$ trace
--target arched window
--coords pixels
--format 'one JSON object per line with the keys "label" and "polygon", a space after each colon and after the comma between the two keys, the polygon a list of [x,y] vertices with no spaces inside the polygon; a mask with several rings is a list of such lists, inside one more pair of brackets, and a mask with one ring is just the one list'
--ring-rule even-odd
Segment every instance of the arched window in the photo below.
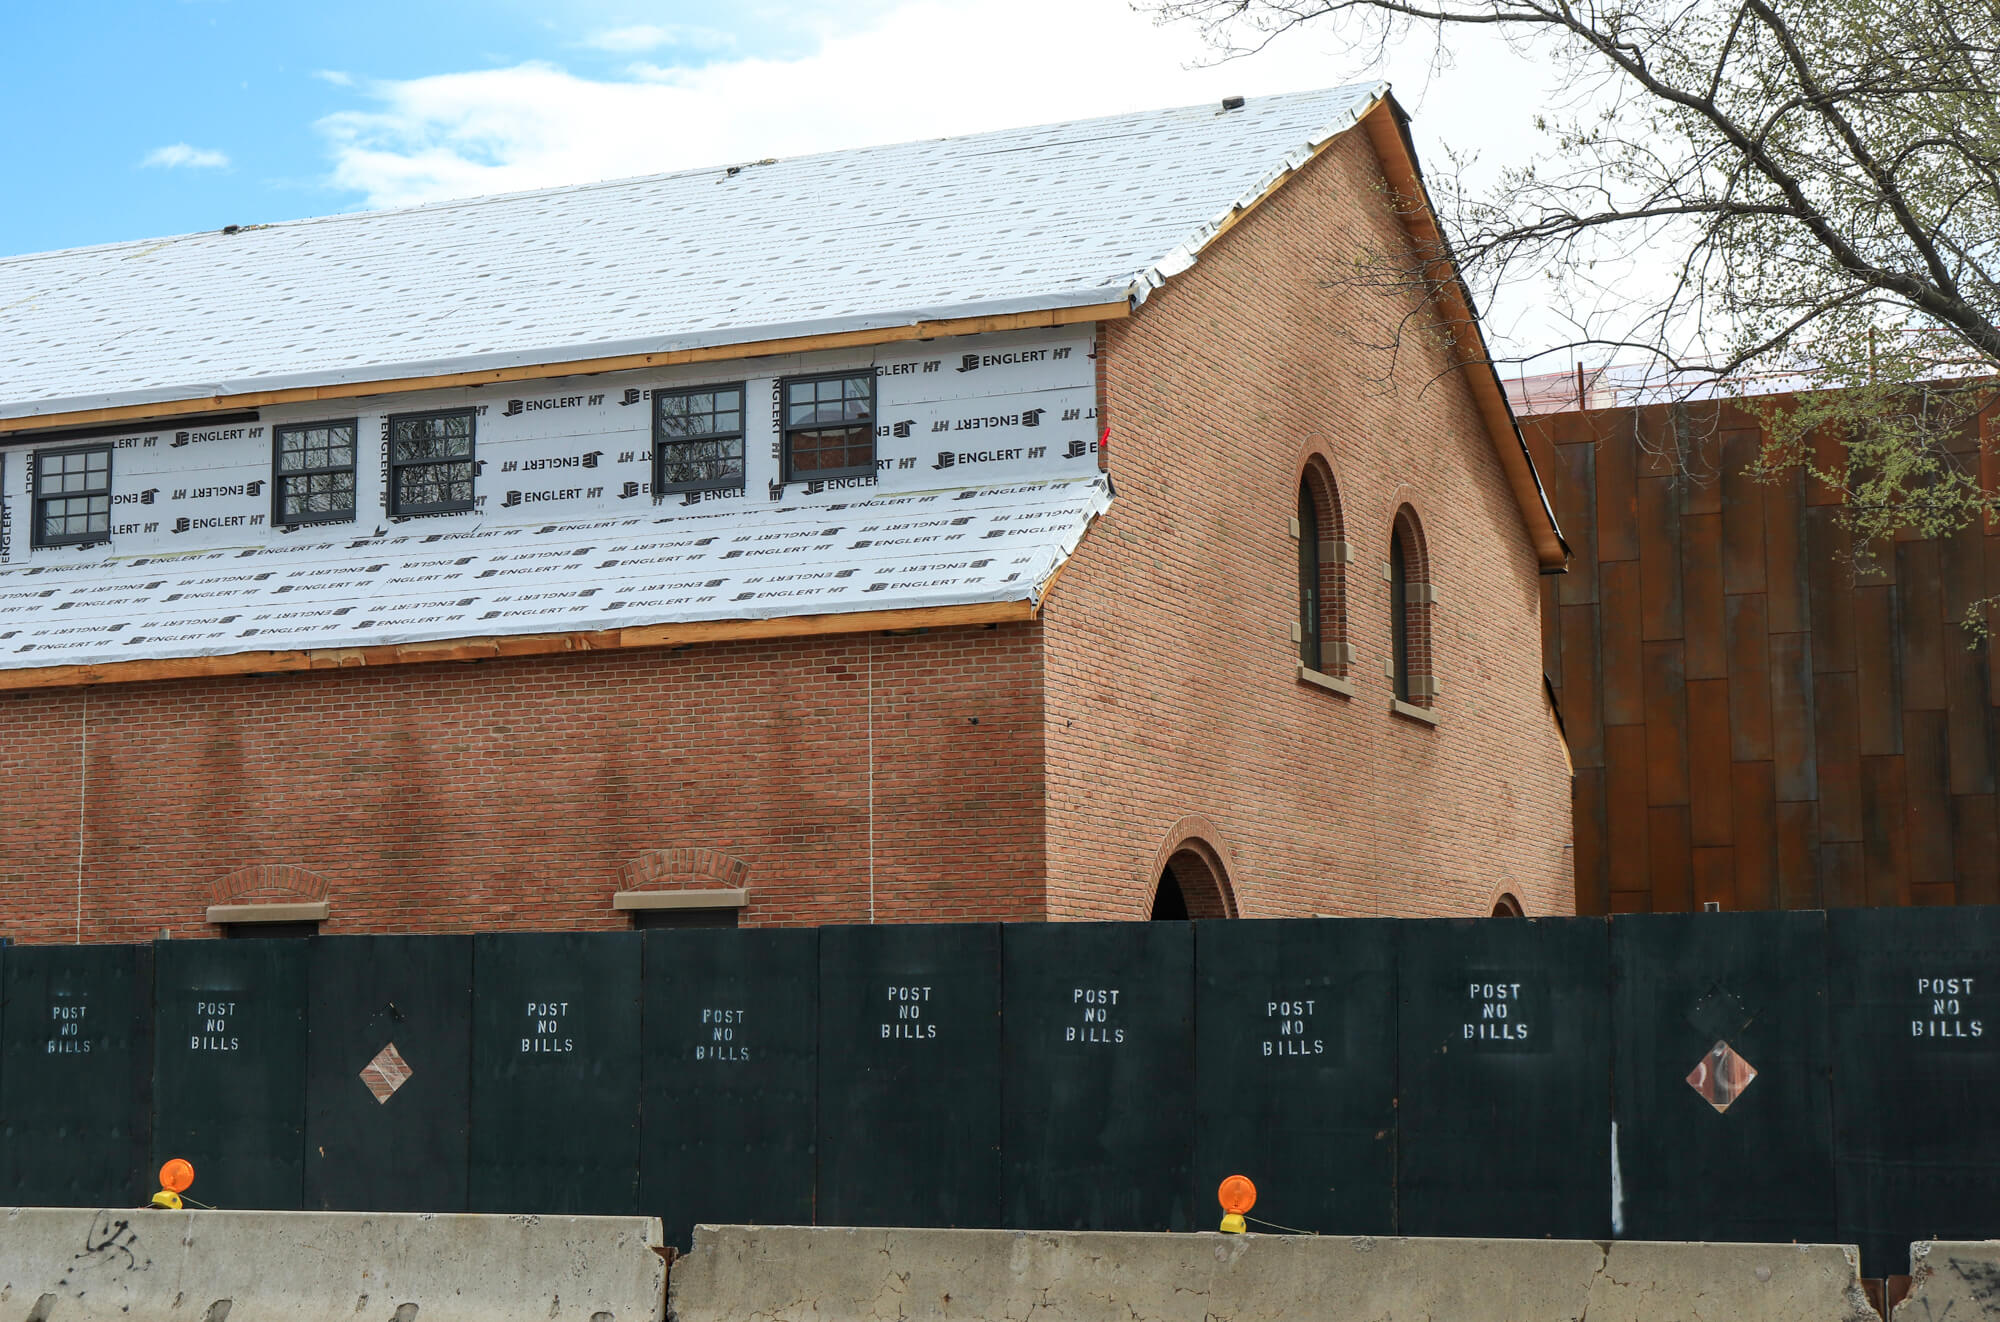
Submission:
{"label": "arched window", "polygon": [[1391,604],[1391,664],[1389,668],[1396,699],[1412,706],[1431,707],[1438,690],[1433,665],[1431,617],[1436,597],[1421,527],[1414,510],[1406,505],[1398,510],[1392,534],[1389,568]]}
{"label": "arched window", "polygon": [[1345,570],[1350,557],[1344,534],[1337,490],[1325,465],[1317,460],[1306,467],[1297,495],[1298,565],[1298,620],[1299,662],[1305,669],[1333,676],[1345,676],[1352,658],[1346,635]]}

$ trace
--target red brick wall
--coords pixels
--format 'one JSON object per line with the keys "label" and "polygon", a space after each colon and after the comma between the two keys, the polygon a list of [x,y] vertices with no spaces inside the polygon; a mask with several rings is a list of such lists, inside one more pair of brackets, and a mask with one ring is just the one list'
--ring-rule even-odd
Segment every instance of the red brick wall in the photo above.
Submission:
{"label": "red brick wall", "polygon": [[746,924],[866,921],[869,915],[871,671],[874,913],[883,921],[1032,918],[1043,911],[1042,714],[1039,626],[1003,626],[621,653],[112,686],[1,695],[0,934],[41,943],[76,935],[80,813],[84,941],[216,935],[203,919],[216,882],[242,869],[275,864],[301,867],[327,881],[331,933],[624,925],[610,904],[625,862],[656,848],[709,848],[749,863]]}
{"label": "red brick wall", "polygon": [[[1406,303],[1352,284],[1354,258],[1404,240],[1382,194],[1373,150],[1358,131],[1342,139],[1126,322],[1109,325],[1103,359],[1117,500],[1066,571],[1047,610],[1050,916],[1121,919],[1144,916],[1161,849],[1178,822],[1198,816],[1215,834],[1244,916],[1315,913],[1475,914],[1489,912],[1495,891],[1515,892],[1531,915],[1571,911],[1569,780],[1541,683],[1537,566],[1518,510],[1463,381],[1431,346],[1408,341],[1392,378],[1385,343]],[[1303,463],[1317,446],[1332,463],[1355,561],[1346,578],[1355,698],[1300,684],[1296,677],[1297,552],[1288,531]],[[1387,563],[1394,514],[1407,501],[1420,513],[1438,605],[1432,611],[1438,726],[1390,714]]]}

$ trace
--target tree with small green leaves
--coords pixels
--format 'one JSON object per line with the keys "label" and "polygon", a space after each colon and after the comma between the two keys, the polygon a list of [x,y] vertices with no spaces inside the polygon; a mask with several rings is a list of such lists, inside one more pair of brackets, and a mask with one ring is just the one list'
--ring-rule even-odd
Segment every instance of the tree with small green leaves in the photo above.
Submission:
{"label": "tree with small green leaves", "polygon": [[[1665,396],[1738,398],[1763,415],[1767,473],[1807,466],[1841,492],[1858,547],[1906,528],[1938,536],[1994,511],[1994,499],[1948,439],[1964,432],[2000,365],[2000,2],[1949,0],[1140,0],[1159,21],[1196,24],[1219,57],[1242,55],[1311,27],[1342,39],[1357,68],[1378,65],[1393,46],[1428,37],[1445,49],[1473,28],[1497,32],[1556,72],[1555,105],[1538,116],[1539,146],[1485,189],[1463,186],[1460,171],[1444,170],[1428,186],[1459,271],[1480,302],[1519,295],[1522,284],[1541,280],[1575,334],[1561,349],[1602,359],[1647,354]],[[1357,259],[1356,280],[1418,286],[1439,277],[1424,253],[1369,253]],[[1837,436],[1837,463],[1814,458],[1819,435]]]}

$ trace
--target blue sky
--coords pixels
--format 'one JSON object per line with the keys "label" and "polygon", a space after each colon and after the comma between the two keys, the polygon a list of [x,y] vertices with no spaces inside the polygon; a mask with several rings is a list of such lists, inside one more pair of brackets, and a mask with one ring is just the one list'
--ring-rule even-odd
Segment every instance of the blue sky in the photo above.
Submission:
{"label": "blue sky", "polygon": [[1325,33],[1298,31],[1255,58],[1216,66],[1192,29],[1156,27],[1124,0],[758,0],[721,6],[638,0],[354,0],[322,5],[249,0],[0,0],[0,49],[11,55],[0,98],[11,132],[0,137],[0,170],[15,205],[0,207],[0,256],[1014,126],[1387,77],[1415,116],[1419,143],[1434,172],[1445,163],[1444,143],[1481,152],[1483,167],[1520,158],[1546,73],[1492,43],[1439,71],[1427,46],[1398,52],[1388,68],[1361,67]]}
{"label": "blue sky", "polygon": [[[454,72],[501,69],[540,59],[586,77],[618,78],[638,52],[590,44],[603,34],[652,26],[666,30],[666,39],[642,51],[646,61],[665,68],[701,63],[749,46],[779,58],[812,49],[830,16],[820,6],[786,5],[775,23],[753,6],[524,3],[520,0],[343,0],[337,4],[254,3],[249,0],[84,0],[80,3],[0,5],[0,45],[15,54],[0,93],[12,131],[0,145],[6,175],[33,204],[0,208],[0,253],[15,253],[350,209],[366,203],[366,192],[332,181],[324,117],[369,106],[368,85]],[[142,164],[150,154],[177,144],[226,157],[227,163]],[[842,6],[860,19],[879,6]]]}

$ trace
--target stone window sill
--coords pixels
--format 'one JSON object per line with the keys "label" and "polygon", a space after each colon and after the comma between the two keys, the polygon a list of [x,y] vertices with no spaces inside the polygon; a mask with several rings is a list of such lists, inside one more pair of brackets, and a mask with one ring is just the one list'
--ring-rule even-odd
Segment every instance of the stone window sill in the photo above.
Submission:
{"label": "stone window sill", "polygon": [[1391,708],[1392,714],[1435,728],[1439,723],[1439,718],[1435,710],[1398,700],[1392,700]]}
{"label": "stone window sill", "polygon": [[1309,668],[1302,664],[1297,667],[1297,678],[1300,683],[1323,689],[1351,699],[1357,696],[1357,689],[1353,682]]}
{"label": "stone window sill", "polygon": [[326,901],[312,902],[264,903],[212,905],[206,909],[206,922],[216,925],[237,925],[314,922],[326,921],[330,916],[330,904]]}
{"label": "stone window sill", "polygon": [[747,905],[747,890],[739,888],[707,888],[672,890],[629,890],[615,892],[613,900],[614,909],[622,911],[741,908]]}

